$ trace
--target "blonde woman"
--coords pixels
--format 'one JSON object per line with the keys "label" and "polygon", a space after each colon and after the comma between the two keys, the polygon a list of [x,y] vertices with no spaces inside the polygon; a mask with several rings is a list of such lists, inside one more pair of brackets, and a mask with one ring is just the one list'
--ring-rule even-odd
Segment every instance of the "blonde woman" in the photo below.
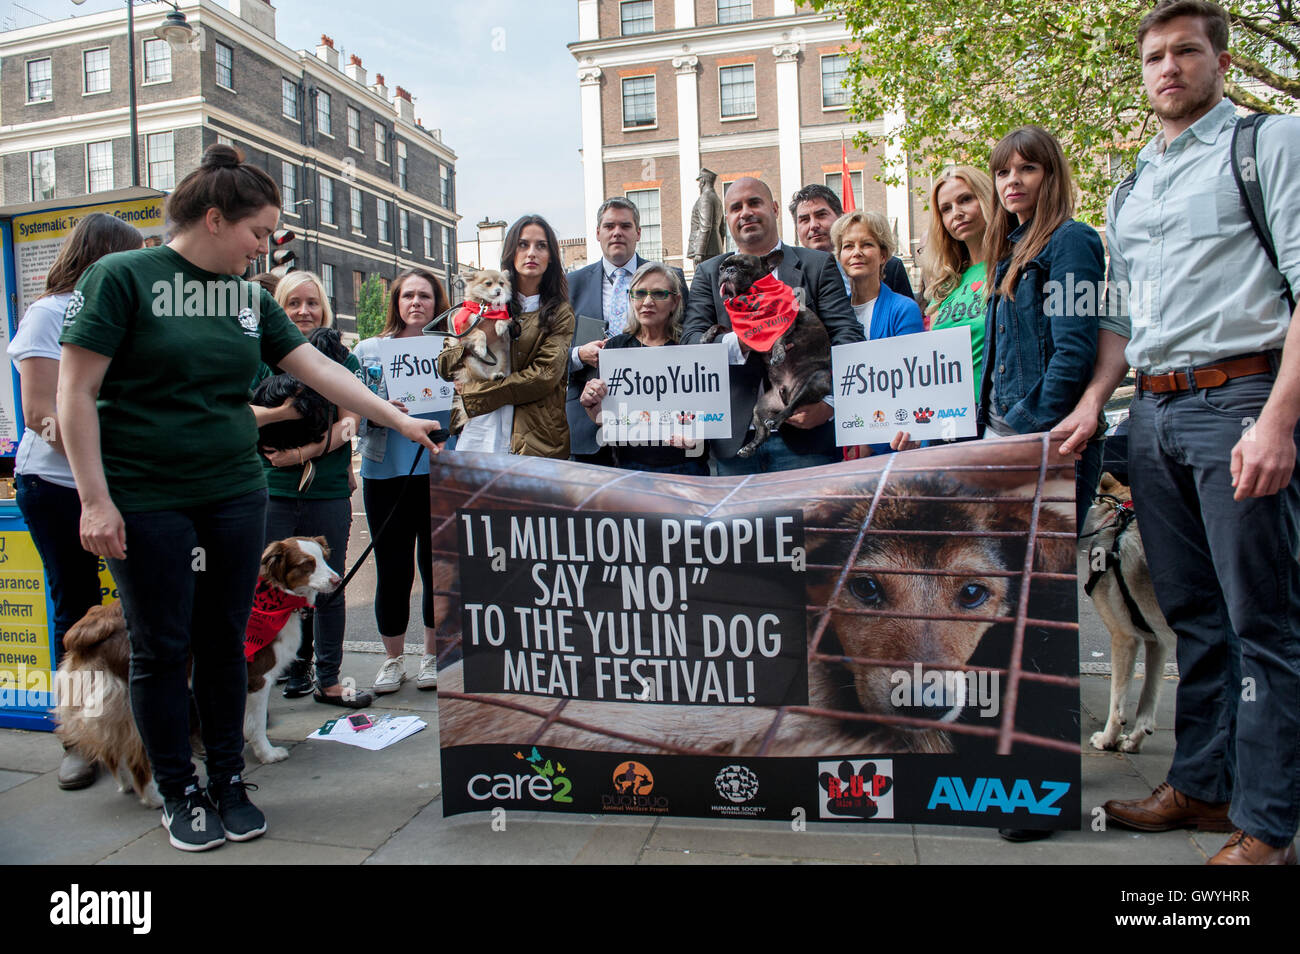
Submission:
{"label": "blonde woman", "polygon": [[[351,466],[352,451],[351,438],[357,434],[360,414],[337,407],[335,423],[321,441],[295,448],[264,452],[264,463],[269,495],[265,533],[266,543],[292,536],[324,536],[330,549],[329,562],[340,575],[344,573],[352,513],[350,497],[356,485]],[[373,701],[368,692],[345,693],[339,679],[346,615],[344,594],[342,590],[318,598],[314,611],[304,612],[302,641],[297,656],[286,672],[285,697],[292,698],[314,693],[318,702],[353,708],[365,707]],[[297,328],[307,337],[318,328],[331,328],[335,317],[320,278],[310,271],[293,271],[278,281],[274,298]],[[350,353],[342,364],[361,380],[360,362]],[[273,370],[263,363],[258,380],[270,375]],[[304,483],[304,471],[310,467],[310,480]],[[313,677],[313,652],[316,664]]]}

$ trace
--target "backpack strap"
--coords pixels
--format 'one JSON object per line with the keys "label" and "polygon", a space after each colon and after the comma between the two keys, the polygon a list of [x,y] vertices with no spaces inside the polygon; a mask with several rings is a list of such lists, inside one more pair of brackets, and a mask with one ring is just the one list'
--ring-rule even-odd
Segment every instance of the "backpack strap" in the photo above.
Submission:
{"label": "backpack strap", "polygon": [[[1231,164],[1233,176],[1244,207],[1252,227],[1270,263],[1278,269],[1278,257],[1268,224],[1256,156],[1259,130],[1267,114],[1253,113],[1239,119],[1234,128],[1231,143]],[[1283,276],[1284,294],[1289,310],[1294,311],[1295,300],[1285,276]]]}
{"label": "backpack strap", "polygon": [[1114,195],[1114,206],[1113,221],[1117,221],[1120,211],[1128,196],[1131,192],[1135,184],[1137,177],[1137,171],[1135,170],[1122,180],[1116,188]]}

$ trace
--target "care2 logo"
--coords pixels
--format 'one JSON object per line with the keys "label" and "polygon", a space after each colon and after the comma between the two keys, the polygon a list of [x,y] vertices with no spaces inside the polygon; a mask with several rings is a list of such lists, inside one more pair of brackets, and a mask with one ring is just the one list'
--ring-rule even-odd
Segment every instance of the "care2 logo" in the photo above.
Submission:
{"label": "care2 logo", "polygon": [[572,785],[565,766],[557,760],[544,758],[535,745],[527,757],[520,751],[514,752],[514,758],[523,762],[531,768],[531,773],[519,771],[498,773],[494,775],[481,773],[471,776],[467,784],[467,792],[473,800],[521,801],[527,799],[567,804],[573,801],[571,793]]}

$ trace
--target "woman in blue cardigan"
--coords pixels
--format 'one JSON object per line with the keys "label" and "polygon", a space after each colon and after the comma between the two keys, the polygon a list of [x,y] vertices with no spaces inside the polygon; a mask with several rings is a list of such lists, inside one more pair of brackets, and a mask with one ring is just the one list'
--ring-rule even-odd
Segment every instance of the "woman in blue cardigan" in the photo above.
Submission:
{"label": "woman in blue cardigan", "polygon": [[[831,227],[831,236],[836,258],[851,282],[851,304],[869,340],[874,340],[925,331],[920,308],[915,301],[894,292],[882,282],[883,269],[896,252],[893,231],[887,219],[881,213],[856,211],[841,216]],[[916,447],[901,430],[891,442],[846,448],[845,457],[850,459]]]}

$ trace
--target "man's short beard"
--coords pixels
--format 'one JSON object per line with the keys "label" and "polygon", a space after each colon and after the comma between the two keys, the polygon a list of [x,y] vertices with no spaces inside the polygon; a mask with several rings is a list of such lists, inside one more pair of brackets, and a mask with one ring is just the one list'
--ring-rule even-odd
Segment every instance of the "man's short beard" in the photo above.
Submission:
{"label": "man's short beard", "polygon": [[1180,121],[1188,117],[1206,112],[1222,97],[1223,93],[1212,86],[1207,90],[1202,98],[1193,103],[1180,107],[1173,111],[1163,110],[1153,102],[1153,110],[1159,119],[1163,121]]}

